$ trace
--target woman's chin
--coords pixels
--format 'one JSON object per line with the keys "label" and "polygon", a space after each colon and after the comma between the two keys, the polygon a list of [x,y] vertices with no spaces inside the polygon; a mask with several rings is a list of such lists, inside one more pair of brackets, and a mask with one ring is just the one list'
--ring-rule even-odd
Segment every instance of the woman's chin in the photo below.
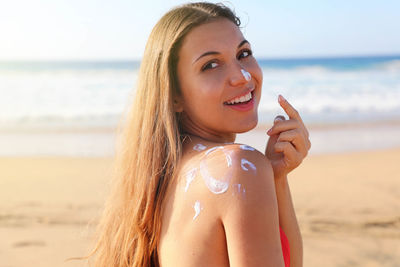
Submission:
{"label": "woman's chin", "polygon": [[235,133],[244,133],[249,131],[253,129],[257,126],[258,122],[258,117],[256,117],[256,118],[248,122],[244,123],[241,125],[236,129],[235,128]]}

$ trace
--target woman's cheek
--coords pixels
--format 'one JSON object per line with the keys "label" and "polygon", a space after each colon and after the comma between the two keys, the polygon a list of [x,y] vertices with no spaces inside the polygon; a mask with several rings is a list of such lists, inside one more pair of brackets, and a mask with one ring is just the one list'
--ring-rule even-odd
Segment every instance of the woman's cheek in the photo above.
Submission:
{"label": "woman's cheek", "polygon": [[259,66],[257,61],[254,59],[250,62],[249,63],[249,70],[253,77],[254,78],[260,83],[258,84],[262,84],[263,75],[262,70]]}
{"label": "woman's cheek", "polygon": [[213,94],[213,93],[217,94],[219,90],[220,91],[223,90],[224,83],[226,80],[226,73],[222,70],[213,70],[203,76],[202,80],[197,84],[202,85],[198,87],[206,90],[208,94]]}

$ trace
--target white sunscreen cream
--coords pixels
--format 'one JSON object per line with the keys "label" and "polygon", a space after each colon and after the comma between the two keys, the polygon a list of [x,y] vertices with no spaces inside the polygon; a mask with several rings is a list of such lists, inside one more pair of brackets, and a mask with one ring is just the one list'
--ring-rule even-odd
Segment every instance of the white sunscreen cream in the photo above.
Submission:
{"label": "white sunscreen cream", "polygon": [[213,147],[206,151],[205,155],[207,156],[208,155],[212,152],[217,149],[222,149],[225,147],[221,146],[215,146],[217,147]]}
{"label": "white sunscreen cream", "polygon": [[187,189],[188,191],[189,186],[194,179],[195,178],[197,169],[195,168],[193,168],[193,169],[189,171],[186,175],[186,181],[185,192],[187,192]]}
{"label": "white sunscreen cream", "polygon": [[233,189],[232,194],[232,195],[235,194],[242,196],[245,196],[245,191],[246,193],[245,187],[241,184],[233,184],[234,191]]}
{"label": "white sunscreen cream", "polygon": [[230,155],[226,154],[225,153],[228,167],[231,167],[232,165],[232,159]]}
{"label": "white sunscreen cream", "polygon": [[196,144],[193,148],[193,150],[200,151],[204,150],[205,148],[206,150],[206,146],[202,145],[204,144],[198,143],[200,144]]}
{"label": "white sunscreen cream", "polygon": [[243,170],[248,171],[249,169],[247,167],[251,168],[252,170],[256,171],[256,166],[251,162],[244,158],[242,158],[241,161],[241,166]]}
{"label": "white sunscreen cream", "polygon": [[240,145],[240,148],[243,150],[247,150],[252,151],[256,150],[254,148],[247,145]]}
{"label": "white sunscreen cream", "polygon": [[195,211],[195,216],[194,214],[193,220],[197,218],[200,213],[200,212],[203,208],[202,209],[200,201],[196,201],[193,207]]}
{"label": "white sunscreen cream", "polygon": [[241,69],[242,74],[246,80],[246,81],[250,81],[251,79],[251,74],[245,70],[243,69]]}
{"label": "white sunscreen cream", "polygon": [[232,160],[230,156],[231,155],[226,154],[223,146],[219,146],[211,148],[205,152],[205,158],[201,160],[200,165],[200,172],[205,183],[208,188],[212,193],[216,194],[220,194],[226,192],[229,186],[229,177],[227,177],[227,174],[220,180],[215,179],[209,172],[207,161],[207,157],[214,151],[218,149],[222,149],[222,150],[225,155],[227,166],[230,167],[232,166]]}

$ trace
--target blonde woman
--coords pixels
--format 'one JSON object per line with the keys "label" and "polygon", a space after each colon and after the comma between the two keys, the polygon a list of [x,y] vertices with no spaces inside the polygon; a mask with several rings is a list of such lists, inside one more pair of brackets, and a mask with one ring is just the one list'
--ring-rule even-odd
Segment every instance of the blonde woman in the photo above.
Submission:
{"label": "blonde woman", "polygon": [[100,224],[98,241],[94,251],[94,266],[161,266],[165,267],[194,266],[244,266],[248,267],[275,266],[302,266],[302,240],[294,211],[286,175],[301,163],[310,147],[307,131],[297,111],[283,98],[279,102],[290,118],[278,117],[269,133],[270,137],[264,154],[248,146],[234,143],[236,134],[251,130],[257,123],[257,107],[261,96],[262,72],[252,54],[251,45],[240,32],[240,21],[230,9],[220,4],[202,3],[191,3],[171,10],[161,18],[150,34],[141,65],[135,100],[129,113],[126,117],[116,159],[114,189],[108,201]]}

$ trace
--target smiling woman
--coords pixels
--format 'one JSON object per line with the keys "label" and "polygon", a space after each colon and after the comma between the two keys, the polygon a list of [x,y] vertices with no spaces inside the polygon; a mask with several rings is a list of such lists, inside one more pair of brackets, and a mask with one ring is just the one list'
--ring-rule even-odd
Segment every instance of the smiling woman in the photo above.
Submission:
{"label": "smiling woman", "polygon": [[182,111],[182,125],[187,132],[197,131],[197,135],[201,134],[203,138],[219,142],[234,142],[235,133],[245,132],[255,127],[258,121],[257,108],[261,94],[262,74],[261,70],[252,54],[250,44],[243,36],[238,26],[230,20],[225,18],[212,21],[197,27],[187,34],[181,45],[177,69],[180,91],[178,98],[178,111]]}
{"label": "smiling woman", "polygon": [[[280,102],[291,119],[277,122],[271,130],[271,136],[265,155],[251,147],[234,143],[236,134],[248,131],[255,127],[258,121],[257,109],[261,95],[262,73],[252,52],[250,42],[245,39],[239,27],[241,22],[230,9],[222,5],[201,2],[180,6],[165,14],[155,26],[149,38],[140,70],[135,101],[123,125],[115,169],[113,191],[107,203],[99,228],[98,242],[93,251],[95,266],[287,266],[302,266],[301,239],[285,174],[300,164],[309,147],[308,134],[296,110],[285,100]],[[286,130],[286,135],[278,135]]]}

